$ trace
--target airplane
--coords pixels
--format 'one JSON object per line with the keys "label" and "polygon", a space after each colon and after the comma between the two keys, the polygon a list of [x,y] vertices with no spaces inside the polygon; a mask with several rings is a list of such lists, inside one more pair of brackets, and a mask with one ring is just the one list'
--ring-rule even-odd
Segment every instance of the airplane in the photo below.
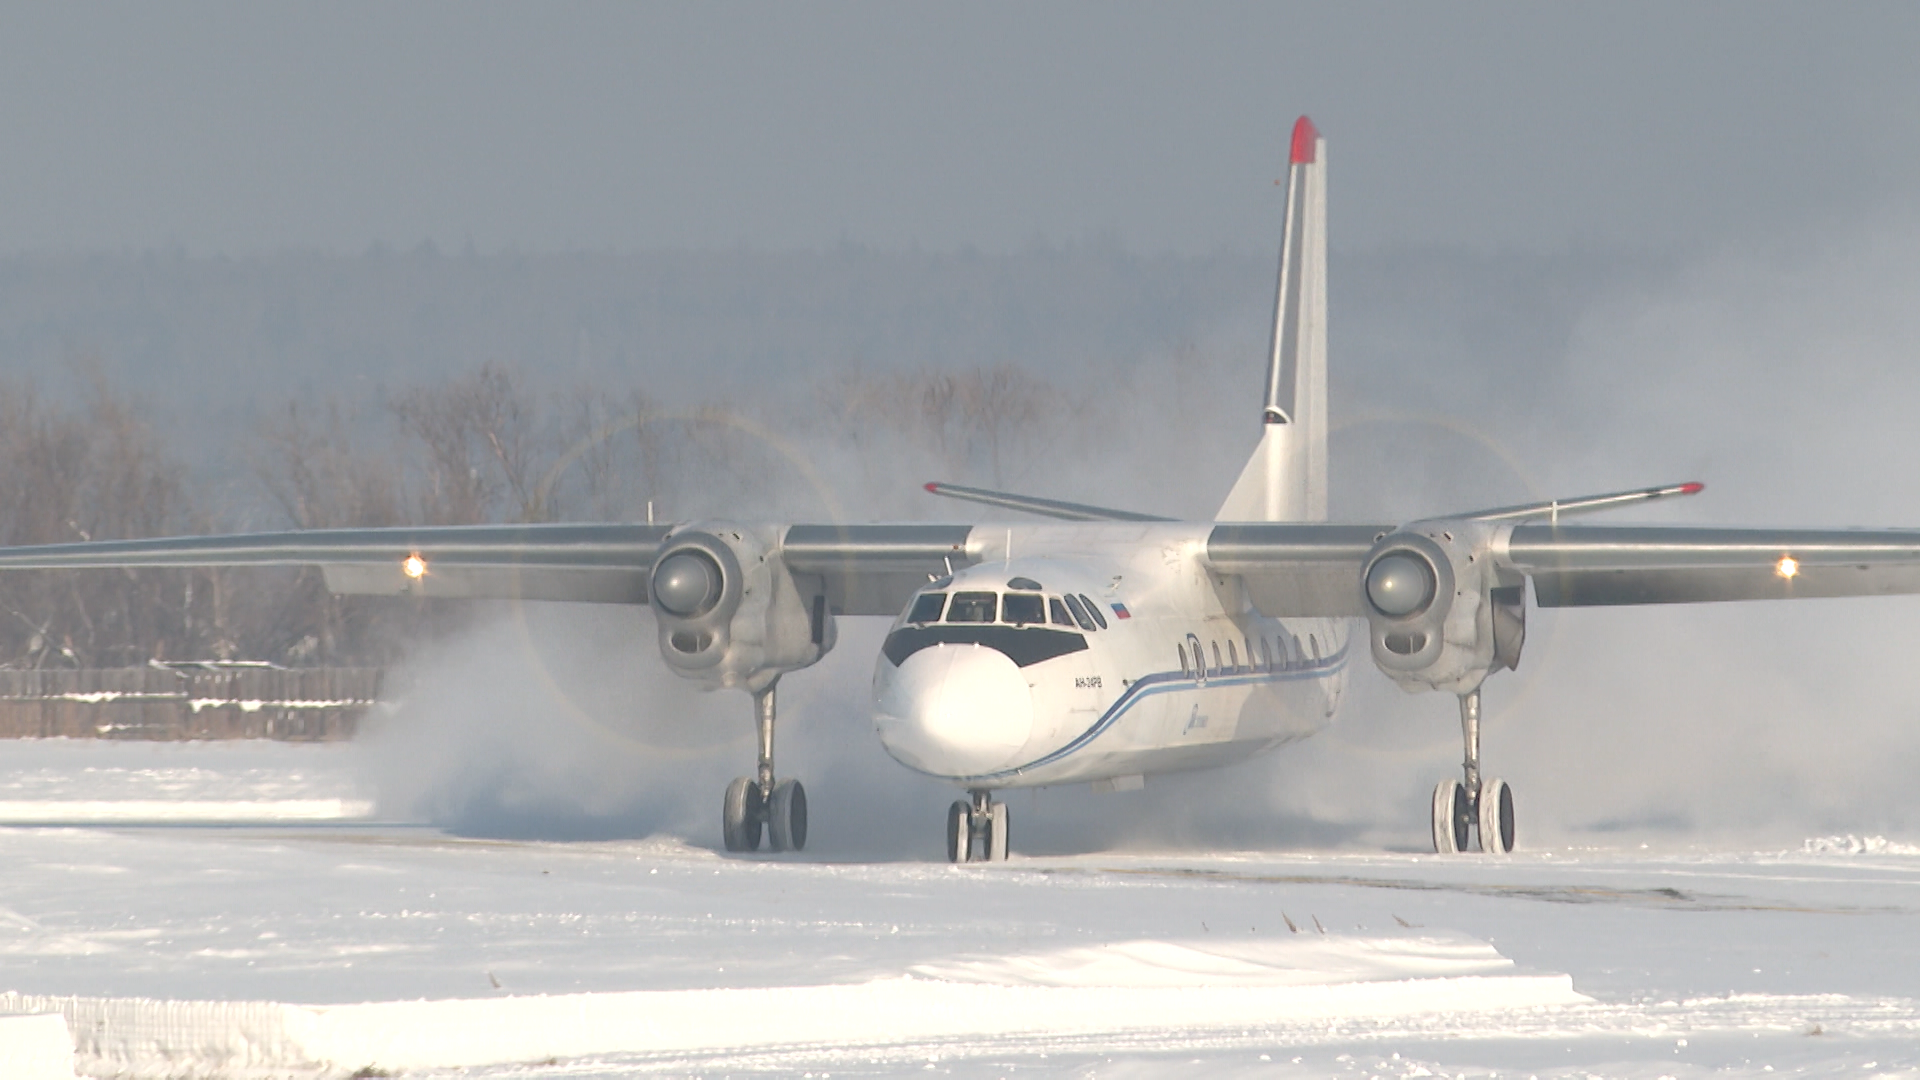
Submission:
{"label": "airplane", "polygon": [[647,604],[656,612],[658,652],[669,670],[706,688],[744,691],[751,697],[758,744],[755,773],[734,779],[723,794],[722,839],[730,851],[801,851],[809,838],[805,787],[775,771],[776,688],[783,677],[815,664],[835,646],[840,617],[893,616],[873,678],[874,729],[887,752],[907,767],[961,788],[944,827],[951,862],[1002,861],[1009,853],[1008,788],[1085,783],[1124,791],[1159,773],[1223,766],[1318,733],[1333,722],[1361,654],[1406,691],[1454,694],[1462,723],[1462,773],[1435,786],[1430,825],[1435,852],[1511,852],[1517,839],[1512,789],[1481,770],[1480,703],[1487,678],[1518,666],[1525,639],[1528,586],[1538,607],[1631,605],[1920,593],[1920,532],[1575,525],[1565,519],[1699,493],[1701,483],[1685,483],[1390,523],[1332,523],[1327,508],[1326,141],[1306,116],[1292,127],[1276,298],[1256,448],[1212,521],[1193,521],[934,482],[929,492],[1050,519],[1034,524],[600,523],[320,530],[75,543],[0,549],[0,568],[316,565],[333,593]]}

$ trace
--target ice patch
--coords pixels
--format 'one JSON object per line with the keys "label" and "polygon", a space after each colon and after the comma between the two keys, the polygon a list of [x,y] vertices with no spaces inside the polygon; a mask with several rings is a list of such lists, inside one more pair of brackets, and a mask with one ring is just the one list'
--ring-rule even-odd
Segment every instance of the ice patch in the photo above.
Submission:
{"label": "ice patch", "polygon": [[1847,834],[1806,839],[1803,846],[1804,853],[1820,855],[1886,855],[1907,856],[1920,855],[1920,846],[1892,841],[1883,836],[1856,836]]}

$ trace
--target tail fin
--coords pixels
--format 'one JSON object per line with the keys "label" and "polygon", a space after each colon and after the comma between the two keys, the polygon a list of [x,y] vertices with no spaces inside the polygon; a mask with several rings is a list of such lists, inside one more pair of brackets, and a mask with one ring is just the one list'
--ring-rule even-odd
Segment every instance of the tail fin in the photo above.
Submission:
{"label": "tail fin", "polygon": [[1326,277],[1325,188],[1326,144],[1308,118],[1301,116],[1293,129],[1284,236],[1282,243],[1261,441],[1215,518],[1224,521],[1324,521],[1327,517]]}

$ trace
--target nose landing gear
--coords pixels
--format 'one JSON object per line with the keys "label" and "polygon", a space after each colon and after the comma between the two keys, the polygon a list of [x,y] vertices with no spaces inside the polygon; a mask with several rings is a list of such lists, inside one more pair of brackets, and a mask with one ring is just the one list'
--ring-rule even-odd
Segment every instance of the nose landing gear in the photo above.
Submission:
{"label": "nose landing gear", "polygon": [[1476,689],[1460,697],[1462,732],[1465,754],[1463,763],[1464,781],[1443,781],[1436,788],[1433,800],[1432,835],[1435,853],[1448,854],[1470,851],[1473,840],[1482,852],[1504,854],[1512,851],[1515,840],[1515,813],[1511,789],[1502,779],[1483,780],[1480,773],[1480,691]]}
{"label": "nose landing gear", "polygon": [[1004,803],[992,803],[990,790],[978,789],[970,792],[971,800],[957,800],[949,808],[947,828],[948,855],[950,862],[1005,861],[1008,855],[1009,827],[1009,807]]}
{"label": "nose landing gear", "polygon": [[764,827],[771,852],[803,851],[807,837],[807,804],[803,786],[794,778],[776,782],[774,775],[773,732],[775,717],[775,688],[771,685],[754,695],[759,754],[757,776],[736,778],[728,787],[723,804],[723,836],[726,849],[731,852],[758,851]]}

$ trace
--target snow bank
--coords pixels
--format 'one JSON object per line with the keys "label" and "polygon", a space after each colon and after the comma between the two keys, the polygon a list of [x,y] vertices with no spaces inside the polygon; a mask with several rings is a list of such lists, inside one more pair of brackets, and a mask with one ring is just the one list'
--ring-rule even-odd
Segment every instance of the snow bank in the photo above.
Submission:
{"label": "snow bank", "polygon": [[1511,975],[1511,963],[1484,943],[1443,937],[1326,939],[1222,945],[1146,941],[1025,957],[973,960],[916,969],[917,974],[846,985],[625,992],[320,1006],[290,1004],[0,995],[0,1009],[62,1013],[73,1029],[81,1068],[91,1075],[165,1078],[188,1070],[233,1078],[304,1073],[335,1077],[368,1067],[387,1069],[455,1068],[627,1053],[673,1053],[814,1046],[844,1049],[977,1036],[1085,1036],[1240,1029],[1274,1022],[1469,1013],[1587,1003],[1566,975]]}
{"label": "snow bank", "polygon": [[995,957],[914,966],[913,974],[950,981],[1061,987],[1188,987],[1329,985],[1358,982],[1509,974],[1515,966],[1488,943],[1462,935],[1393,936],[1315,935],[1275,940],[1239,941],[1132,941],[1018,957]]}
{"label": "snow bank", "polygon": [[1920,855],[1920,845],[1908,844],[1890,840],[1883,836],[1873,835],[1863,837],[1848,834],[1806,839],[1803,846],[1804,853],[1820,855]]}
{"label": "snow bank", "polygon": [[0,1015],[0,1075],[12,1080],[74,1080],[74,1052],[66,1021],[58,1012],[22,1015]]}

